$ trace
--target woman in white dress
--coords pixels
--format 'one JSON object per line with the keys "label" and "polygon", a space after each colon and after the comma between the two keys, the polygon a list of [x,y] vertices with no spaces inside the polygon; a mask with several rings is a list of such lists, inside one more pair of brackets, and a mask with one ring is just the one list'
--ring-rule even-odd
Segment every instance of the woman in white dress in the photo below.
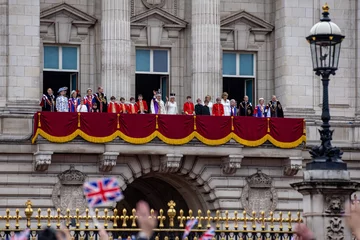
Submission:
{"label": "woman in white dress", "polygon": [[212,104],[211,100],[211,96],[209,95],[208,94],[205,98],[204,104],[206,100],[207,102],[208,100],[208,105],[207,105],[209,109],[210,113],[212,113],[213,102]]}
{"label": "woman in white dress", "polygon": [[166,112],[166,113],[170,115],[174,115],[178,114],[177,103],[175,101],[175,94],[170,94],[170,100],[169,102],[167,97],[167,99],[166,106],[165,104]]}
{"label": "woman in white dress", "polygon": [[230,106],[230,102],[228,98],[228,93],[226,92],[225,91],[222,95],[221,103],[224,107],[224,116],[230,116],[231,114]]}

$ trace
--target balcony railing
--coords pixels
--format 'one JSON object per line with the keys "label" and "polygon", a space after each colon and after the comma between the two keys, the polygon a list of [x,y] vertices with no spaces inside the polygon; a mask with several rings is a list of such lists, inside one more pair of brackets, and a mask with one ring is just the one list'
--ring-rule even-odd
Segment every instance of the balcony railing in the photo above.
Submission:
{"label": "balcony railing", "polygon": [[306,141],[305,119],[271,118],[239,117],[190,116],[184,115],[163,115],[145,114],[139,115],[123,114],[101,113],[64,113],[40,112],[35,114],[34,119],[34,131],[32,142],[35,143],[38,137],[41,136],[51,142],[62,143],[71,141],[77,137],[80,137],[89,142],[96,143],[103,143],[110,142],[117,138],[119,138],[131,144],[146,144],[157,138],[167,144],[174,145],[181,145],[186,144],[196,138],[204,144],[213,146],[217,145],[221,145],[233,140],[245,146],[254,147],[259,146],[268,141],[277,147],[282,148],[295,148]]}
{"label": "balcony railing", "polygon": [[[290,240],[293,234],[293,225],[303,222],[299,212],[294,218],[291,213],[285,214],[280,213],[276,214],[271,212],[266,217],[264,212],[258,213],[252,212],[249,216],[245,211],[240,213],[236,211],[230,215],[228,211],[224,211],[221,215],[220,211],[208,211],[204,213],[200,210],[193,212],[191,209],[187,214],[182,210],[177,210],[175,201],[169,201],[167,210],[160,209],[157,217],[151,209],[151,217],[158,219],[158,226],[154,231],[154,239],[159,240],[178,240],[182,238],[185,226],[187,220],[196,218],[198,222],[187,239],[190,240],[196,240],[209,228],[213,226],[216,230],[215,240],[270,239]],[[110,240],[115,239],[131,239],[140,231],[136,221],[137,217],[135,208],[129,213],[125,208],[120,212],[116,209],[112,211],[106,209],[102,212],[96,209],[92,217],[87,209],[82,215],[78,209],[74,210],[67,209],[63,215],[59,208],[53,216],[51,209],[44,210],[38,209],[34,209],[30,200],[26,203],[26,208],[23,214],[17,209],[14,213],[7,209],[4,215],[0,216],[0,237],[5,238],[17,232],[21,231],[26,227],[31,229],[31,239],[36,239],[38,232],[47,227],[53,227],[59,229],[62,223],[69,228],[74,239],[84,240],[91,239],[98,239],[98,230],[97,226],[93,226],[92,218],[96,217],[102,227],[104,227],[110,236]],[[26,220],[22,226],[21,222],[22,220]]]}

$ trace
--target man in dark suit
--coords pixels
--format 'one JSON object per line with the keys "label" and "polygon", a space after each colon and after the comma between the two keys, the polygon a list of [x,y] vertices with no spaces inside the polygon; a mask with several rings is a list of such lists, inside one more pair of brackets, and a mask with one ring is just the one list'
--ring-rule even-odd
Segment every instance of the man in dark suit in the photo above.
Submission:
{"label": "man in dark suit", "polygon": [[197,104],[195,106],[195,115],[204,115],[202,114],[203,104],[202,106],[201,100],[199,97],[197,100]]}

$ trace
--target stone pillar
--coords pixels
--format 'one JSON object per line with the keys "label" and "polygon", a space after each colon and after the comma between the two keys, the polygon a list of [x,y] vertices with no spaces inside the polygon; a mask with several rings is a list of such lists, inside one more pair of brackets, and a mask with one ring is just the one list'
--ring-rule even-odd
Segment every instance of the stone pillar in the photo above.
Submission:
{"label": "stone pillar", "polygon": [[0,0],[0,54],[0,109],[5,107],[6,101],[6,94],[7,74],[7,31],[8,19],[7,15],[8,9],[8,5],[7,0]]}
{"label": "stone pillar", "polygon": [[318,79],[313,75],[310,48],[305,38],[314,24],[320,20],[318,18],[314,19],[313,13],[314,6],[307,1],[289,0],[276,0],[276,16],[278,16],[275,22],[275,93],[280,101],[286,109],[287,115],[291,114],[298,115],[302,112],[314,113],[314,93],[313,86],[314,78]]}
{"label": "stone pillar", "polygon": [[220,96],[222,89],[221,59],[220,55],[221,53],[220,30],[220,14],[219,12],[220,0],[192,0],[192,7],[192,68],[193,72],[192,87],[192,95],[193,99],[199,98],[203,99],[207,94],[211,95],[214,102],[216,97]]}
{"label": "stone pillar", "polygon": [[7,93],[7,107],[10,112],[16,112],[29,113],[37,111],[39,109],[39,101],[42,91],[40,88],[40,7],[40,0],[36,1],[8,1],[8,59]]}
{"label": "stone pillar", "polygon": [[346,202],[350,201],[351,194],[359,189],[360,183],[350,181],[350,176],[348,171],[344,170],[310,170],[304,172],[304,180],[303,182],[291,184],[291,186],[302,194],[303,194],[303,218],[305,223],[313,232],[315,236],[315,239],[341,239],[348,240],[352,239],[351,234],[345,224],[343,217]]}
{"label": "stone pillar", "polygon": [[102,75],[101,82],[105,92],[109,99],[111,96],[120,97],[124,97],[128,100],[131,93],[130,90],[131,58],[130,20],[130,12],[129,1],[109,0],[102,0],[101,38],[102,44],[102,68],[101,66]]}

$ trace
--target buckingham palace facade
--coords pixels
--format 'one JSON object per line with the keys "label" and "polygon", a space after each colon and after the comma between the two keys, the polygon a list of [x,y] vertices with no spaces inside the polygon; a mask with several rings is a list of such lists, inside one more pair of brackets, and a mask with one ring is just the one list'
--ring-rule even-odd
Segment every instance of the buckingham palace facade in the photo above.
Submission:
{"label": "buckingham palace facade", "polygon": [[[25,202],[30,198],[34,206],[46,209],[84,208],[80,188],[63,184],[60,173],[77,174],[76,170],[91,178],[112,175],[120,178],[127,200],[118,207],[133,208],[137,199],[146,198],[155,209],[166,208],[169,200],[177,201],[179,208],[189,209],[241,211],[264,210],[291,212],[302,211],[302,195],[290,187],[290,183],[302,181],[302,166],[311,158],[307,150],[318,143],[322,96],[321,80],[313,73],[309,46],[305,38],[314,24],[320,20],[322,1],[318,0],[0,0],[0,206],[0,211],[25,207]],[[156,140],[143,145],[131,144],[118,140],[103,144],[89,142],[79,137],[67,143],[56,143],[40,138],[31,143],[34,127],[34,114],[40,110],[39,100],[47,88],[58,89],[65,86],[84,95],[87,89],[102,86],[107,96],[123,97],[127,100],[140,94],[147,98],[152,97],[153,90],[160,90],[164,98],[175,92],[179,109],[189,94],[194,99],[211,95],[213,100],[228,91],[230,97],[240,102],[245,94],[255,106],[259,98],[264,98],[267,103],[274,94],[281,101],[286,118],[306,118],[306,143],[289,149],[278,148],[270,143],[256,147],[247,147],[231,141],[216,147],[193,141],[181,146],[174,146]],[[345,151],[343,158],[347,163],[353,180],[360,180],[359,164],[360,160],[360,3],[356,0],[328,0],[332,21],[336,22],[346,37],[342,45],[339,70],[330,83],[330,107],[334,132],[333,143]],[[254,174],[267,180],[269,201],[260,193],[255,193],[250,200],[244,194],[251,186],[251,178]],[[159,167],[164,162],[175,163]]]}

